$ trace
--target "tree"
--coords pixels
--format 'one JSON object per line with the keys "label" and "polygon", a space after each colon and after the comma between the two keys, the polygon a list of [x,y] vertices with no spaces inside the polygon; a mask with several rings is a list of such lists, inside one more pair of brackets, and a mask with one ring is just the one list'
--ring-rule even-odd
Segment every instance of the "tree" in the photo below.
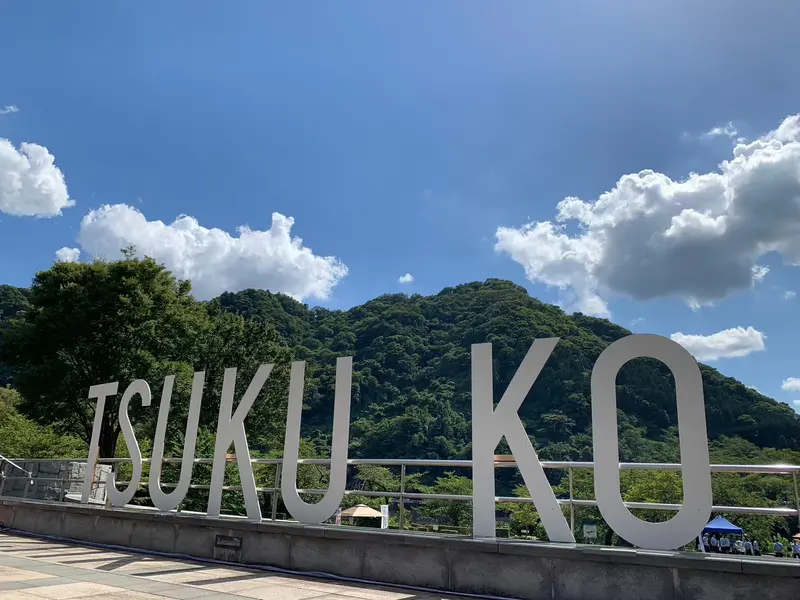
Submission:
{"label": "tree", "polygon": [[[172,361],[193,363],[198,336],[209,326],[207,314],[190,295],[191,283],[177,280],[165,268],[149,258],[139,260],[128,255],[124,260],[109,262],[98,260],[90,264],[61,262],[35,276],[30,292],[30,307],[11,320],[4,331],[0,359],[14,368],[16,384],[22,395],[21,411],[43,424],[53,424],[59,431],[73,433],[88,442],[92,431],[94,408],[86,396],[91,385],[115,381],[120,383],[119,393],[106,403],[100,434],[100,457],[113,457],[120,430],[117,417],[122,392],[131,381],[142,378],[154,383],[154,374],[162,375],[164,365]],[[134,401],[132,412],[141,414]]]}
{"label": "tree", "polygon": [[[268,443],[268,447],[260,446],[261,451],[282,450],[288,397],[289,371],[292,352],[283,342],[272,325],[264,320],[254,319],[247,320],[240,316],[216,310],[213,305],[209,307],[210,316],[209,326],[205,328],[199,342],[199,354],[195,361],[195,369],[206,371],[206,384],[204,390],[201,417],[201,425],[215,432],[225,368],[237,367],[235,403],[241,398],[261,364],[275,365],[245,421],[248,431],[262,443]],[[180,420],[185,424],[185,417]]]}
{"label": "tree", "polygon": [[[546,534],[541,524],[541,518],[534,504],[509,503],[498,504],[498,509],[508,513],[509,517],[509,526],[512,533],[517,536],[544,538]],[[514,496],[521,498],[531,498],[526,486],[522,485],[514,489]]]}
{"label": "tree", "polygon": [[27,419],[17,411],[17,407],[21,402],[21,398],[15,390],[0,387],[0,454],[8,458],[73,458],[85,455],[87,450],[86,445],[75,437],[58,435],[52,428],[41,426]]}
{"label": "tree", "polygon": [[[430,518],[445,520],[449,524],[459,527],[472,525],[472,501],[440,500],[426,500],[420,506],[420,513]],[[422,492],[433,494],[471,496],[473,489],[472,479],[457,475],[453,472],[447,472],[444,477],[439,477],[433,486],[423,487]]]}

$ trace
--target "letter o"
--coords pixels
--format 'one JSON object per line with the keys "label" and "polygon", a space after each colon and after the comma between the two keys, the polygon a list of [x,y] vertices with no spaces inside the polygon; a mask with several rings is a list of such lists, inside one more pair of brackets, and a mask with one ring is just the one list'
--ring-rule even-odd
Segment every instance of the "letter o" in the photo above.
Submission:
{"label": "letter o", "polygon": [[[595,494],[600,512],[607,523],[619,536],[639,547],[660,550],[676,549],[696,538],[708,521],[712,508],[712,496],[705,410],[701,372],[695,360],[683,347],[668,338],[651,334],[636,334],[620,339],[608,346],[601,354],[594,365],[591,380]],[[621,367],[629,361],[641,357],[657,359],[666,365],[672,373],[675,381],[683,486],[683,504],[677,515],[665,522],[653,523],[643,521],[633,515],[624,504],[620,489],[616,386],[616,377]]]}

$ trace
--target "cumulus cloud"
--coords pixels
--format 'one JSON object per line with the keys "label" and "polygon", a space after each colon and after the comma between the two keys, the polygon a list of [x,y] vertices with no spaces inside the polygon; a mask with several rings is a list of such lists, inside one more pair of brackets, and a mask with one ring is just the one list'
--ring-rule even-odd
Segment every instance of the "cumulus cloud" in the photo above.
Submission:
{"label": "cumulus cloud", "polygon": [[0,212],[16,216],[52,217],[60,215],[62,210],[76,204],[69,197],[63,174],[55,165],[55,158],[46,148],[38,144],[24,143],[17,149],[8,140],[0,138]]}
{"label": "cumulus cloud", "polygon": [[[592,202],[569,196],[558,204],[555,220],[531,222],[521,227],[498,227],[495,248],[523,266],[529,280],[562,289],[575,308],[589,314],[608,316],[607,299],[614,293],[642,300],[677,296],[693,306],[706,305],[753,285],[768,273],[757,261],[770,252],[777,252],[787,264],[800,267],[800,114],[786,118],[779,127],[753,142],[736,144],[731,158],[721,163],[718,171],[702,174],[691,173],[681,182],[651,170],[621,176],[615,187]],[[577,223],[577,233],[566,230],[569,222]]]}
{"label": "cumulus cloud", "polygon": [[55,252],[57,262],[78,262],[80,254],[80,249],[76,248],[63,247]]}
{"label": "cumulus cloud", "polygon": [[800,391],[800,378],[790,377],[783,381],[781,386],[782,390],[787,391],[796,392]]}
{"label": "cumulus cloud", "polygon": [[193,217],[182,215],[169,225],[159,221],[150,221],[137,209],[124,204],[104,206],[87,214],[82,221],[79,236],[81,249],[91,255],[110,259],[120,257],[122,248],[134,246],[139,256],[147,255],[164,264],[179,278],[192,280],[194,297],[208,299],[226,291],[238,291],[248,288],[260,288],[284,293],[302,301],[307,298],[325,299],[348,272],[347,267],[335,257],[316,256],[299,237],[290,236],[294,219],[273,212],[271,229],[264,231],[253,230],[246,226],[238,227],[238,237],[216,228],[205,228]]}
{"label": "cumulus cloud", "polygon": [[0,107],[0,115],[12,114],[15,113],[19,112],[19,108],[15,105],[7,105],[3,107]]}
{"label": "cumulus cloud", "polygon": [[398,279],[398,283],[405,284],[412,283],[414,280],[413,274],[407,273],[403,275]]}
{"label": "cumulus cloud", "polygon": [[689,335],[679,332],[672,334],[671,339],[684,347],[699,361],[713,361],[723,358],[734,358],[747,356],[752,353],[765,350],[766,335],[752,327],[735,327],[706,336],[702,335]]}
{"label": "cumulus cloud", "polygon": [[795,400],[794,399],[793,404],[796,406],[800,407],[800,400]]}
{"label": "cumulus cloud", "polygon": [[790,291],[785,291],[783,295],[783,299],[790,300],[796,297],[796,292],[789,290]]}
{"label": "cumulus cloud", "polygon": [[725,125],[714,127],[706,133],[701,137],[706,138],[720,137],[722,136],[727,137],[732,139],[738,135],[738,131],[731,121]]}

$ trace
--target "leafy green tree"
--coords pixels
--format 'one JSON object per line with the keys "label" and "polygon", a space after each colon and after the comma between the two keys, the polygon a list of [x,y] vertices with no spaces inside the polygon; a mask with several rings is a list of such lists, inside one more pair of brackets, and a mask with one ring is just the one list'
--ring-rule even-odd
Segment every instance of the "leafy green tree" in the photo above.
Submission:
{"label": "leafy green tree", "polygon": [[[508,503],[500,503],[497,508],[507,513],[509,517],[509,527],[513,535],[517,537],[526,537],[545,538],[546,534],[541,524],[541,519],[536,508],[533,504]],[[518,486],[514,491],[514,496],[521,498],[530,498],[530,494],[525,486]]]}
{"label": "leafy green tree", "polygon": [[[440,500],[426,500],[420,506],[419,512],[429,518],[441,520],[457,527],[470,526],[472,522],[472,501]],[[434,485],[421,487],[423,492],[432,494],[472,496],[472,480],[467,477],[457,475],[453,472],[448,472],[442,477],[438,477]]]}
{"label": "leafy green tree", "polygon": [[[264,320],[253,319],[247,320],[241,316],[218,311],[212,306],[209,310],[209,324],[203,331],[198,344],[200,352],[194,363],[196,370],[205,370],[206,376],[201,416],[201,425],[211,430],[216,429],[225,368],[237,367],[235,403],[241,398],[261,364],[275,364],[274,368],[247,417],[245,423],[250,436],[263,443],[269,440],[271,447],[259,447],[263,453],[283,448],[289,381],[289,368],[292,352],[280,338],[273,325]],[[188,401],[183,404],[183,411],[188,410]]]}
{"label": "leafy green tree", "polygon": [[80,440],[71,436],[60,435],[51,428],[41,426],[29,420],[18,412],[17,407],[21,401],[19,394],[14,390],[0,387],[0,454],[8,458],[78,458],[86,455],[88,447]]}
{"label": "leafy green tree", "polygon": [[154,375],[163,373],[164,364],[170,362],[195,362],[197,339],[208,326],[207,314],[190,296],[191,283],[178,281],[162,266],[148,258],[141,260],[130,257],[114,262],[73,263],[61,262],[35,276],[30,292],[30,306],[4,327],[0,359],[14,368],[16,384],[24,399],[19,409],[41,423],[54,424],[59,431],[71,433],[88,442],[91,436],[94,409],[87,396],[90,385],[115,381],[120,383],[119,394],[106,403],[100,435],[100,456],[113,457],[120,431],[117,416],[122,392],[131,381],[142,378],[154,383]]}

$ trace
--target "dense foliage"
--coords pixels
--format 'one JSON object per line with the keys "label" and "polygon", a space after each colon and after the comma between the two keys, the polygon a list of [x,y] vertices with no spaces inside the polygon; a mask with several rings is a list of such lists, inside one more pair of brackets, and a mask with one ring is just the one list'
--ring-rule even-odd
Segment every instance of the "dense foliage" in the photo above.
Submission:
{"label": "dense foliage", "polygon": [[[433,296],[389,294],[343,312],[308,307],[284,295],[258,290],[227,293],[205,304],[192,300],[190,283],[178,281],[152,259],[138,260],[130,254],[120,262],[60,263],[36,276],[29,290],[0,285],[0,385],[12,385],[22,396],[0,416],[7,431],[10,411],[46,426],[39,434],[70,436],[54,443],[71,445],[76,437],[87,443],[94,413],[86,395],[90,384],[120,381],[120,394],[131,380],[144,377],[153,388],[153,407],[134,409],[133,415],[143,447],[152,442],[163,376],[176,375],[165,454],[180,456],[193,370],[206,371],[198,455],[211,456],[224,368],[238,366],[237,400],[261,362],[277,364],[246,423],[253,455],[278,458],[282,452],[289,361],[307,360],[303,433],[303,455],[324,455],[330,443],[336,356],[354,356],[350,457],[355,458],[469,459],[471,435],[470,345],[479,342],[493,343],[495,399],[499,399],[535,338],[560,337],[560,341],[519,412],[542,459],[592,460],[590,376],[596,358],[608,344],[631,333],[609,321],[566,312],[530,297],[523,287],[495,279],[445,289]],[[701,365],[711,448],[716,462],[798,462],[800,458],[800,417],[790,408],[709,367]],[[657,361],[640,359],[627,364],[618,375],[617,395],[621,461],[678,462],[674,383],[670,372]],[[728,475],[715,479],[715,503],[724,504],[752,502],[781,504],[790,501],[790,484],[773,478]],[[644,478],[627,472],[622,482],[627,497],[679,503],[681,494],[679,473]],[[460,474],[428,471],[410,474],[407,488],[468,494],[469,481]],[[397,492],[397,476],[384,469],[363,467],[352,473],[349,488]],[[126,451],[116,422],[120,395],[108,405],[100,444],[103,457]],[[470,507],[428,502],[419,511],[462,525],[469,521]],[[538,517],[528,504],[509,505],[512,528],[534,532]],[[527,494],[515,469],[497,469],[498,495]],[[308,467],[300,474],[309,490],[325,486],[325,475]],[[575,491],[591,496],[591,476],[576,474]],[[35,450],[11,445],[0,435],[0,454]],[[549,473],[558,492],[565,493],[563,476]],[[374,506],[379,497],[350,497],[345,505],[361,500]],[[264,486],[274,479],[274,468],[263,470]],[[208,478],[207,466],[198,466],[195,478]],[[580,519],[599,518],[590,509],[582,509]],[[199,508],[203,500],[194,494],[186,501]],[[236,500],[229,498],[225,505],[236,511]],[[765,530],[779,525],[761,519]],[[508,452],[503,442],[497,453]]]}
{"label": "dense foliage", "polygon": [[87,447],[81,440],[71,436],[60,435],[51,428],[39,425],[19,413],[18,408],[22,400],[16,390],[0,387],[0,454],[10,458],[63,458],[86,455]]}
{"label": "dense foliage", "polygon": [[[591,457],[590,422],[590,374],[596,358],[608,343],[631,333],[607,321],[576,314],[569,316],[558,308],[531,298],[523,288],[507,281],[493,280],[447,288],[435,296],[386,295],[347,311],[310,310],[284,296],[255,290],[223,295],[211,303],[225,311],[268,322],[276,328],[297,357],[310,360],[310,380],[307,387],[308,427],[325,431],[331,422],[334,357],[352,354],[355,358],[352,417],[353,457],[458,458],[468,457],[470,441],[470,344],[492,341],[495,366],[495,393],[498,400],[534,339],[555,336],[562,338],[520,411],[523,421],[545,458],[585,460]],[[618,377],[618,399],[622,460],[655,460],[675,457],[674,431],[677,421],[672,376],[661,363],[641,359],[627,364]],[[710,438],[740,437],[762,447],[800,449],[800,418],[788,405],[774,401],[707,366],[702,366]]]}

